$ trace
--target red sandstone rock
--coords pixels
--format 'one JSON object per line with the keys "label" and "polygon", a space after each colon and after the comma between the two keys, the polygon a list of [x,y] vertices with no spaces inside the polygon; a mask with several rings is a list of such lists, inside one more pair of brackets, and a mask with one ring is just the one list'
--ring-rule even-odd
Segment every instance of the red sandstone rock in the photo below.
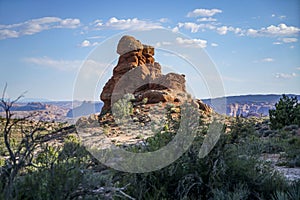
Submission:
{"label": "red sandstone rock", "polygon": [[[120,55],[117,66],[113,70],[113,75],[105,85],[99,98],[105,103],[102,109],[102,113],[104,113],[111,110],[112,104],[128,93],[134,94],[136,97],[136,101],[141,101],[145,98],[148,98],[148,103],[171,102],[182,102],[188,98],[187,96],[185,84],[185,76],[174,73],[170,73],[165,75],[161,74],[161,65],[153,59],[154,53],[154,47],[148,45],[144,45],[133,37],[131,36],[123,36],[120,40],[117,49],[117,53]],[[207,112],[212,112],[211,108],[199,100],[197,102],[198,108]]]}

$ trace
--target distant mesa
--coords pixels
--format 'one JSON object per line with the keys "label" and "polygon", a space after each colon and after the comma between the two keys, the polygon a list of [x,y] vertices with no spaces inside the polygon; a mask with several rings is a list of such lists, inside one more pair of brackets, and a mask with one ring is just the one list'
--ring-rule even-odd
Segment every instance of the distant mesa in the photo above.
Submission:
{"label": "distant mesa", "polygon": [[48,105],[44,104],[40,102],[29,102],[31,103],[27,103],[26,105],[19,106],[15,106],[11,108],[11,111],[30,111],[45,110],[47,109]]}
{"label": "distant mesa", "polygon": [[[152,46],[143,44],[138,40],[131,36],[124,35],[120,40],[117,47],[117,52],[120,56],[119,57],[117,66],[113,70],[113,74],[112,76],[105,85],[101,94],[100,98],[104,103],[101,113],[106,113],[111,111],[111,106],[126,94],[133,94],[136,102],[140,102],[147,98],[147,104],[152,104],[161,102],[178,103],[183,103],[187,98],[191,98],[186,91],[185,80],[185,75],[174,73],[162,74],[161,70],[161,66],[154,58],[155,50]],[[212,112],[212,109],[200,100],[195,102],[199,107],[200,109],[206,112]]]}
{"label": "distant mesa", "polygon": [[[226,113],[222,113],[220,114],[225,114],[229,116],[235,117],[239,116],[246,117],[264,117],[269,115],[269,110],[275,108],[275,104],[278,102],[281,97],[281,95],[269,94],[267,95],[250,95],[234,96],[222,97],[222,98],[226,98]],[[217,99],[204,99],[203,102],[209,105],[211,105],[211,101],[212,101],[220,99],[221,98],[215,98]],[[286,95],[290,97],[293,96],[297,96],[298,99],[300,99],[300,95],[288,94]]]}
{"label": "distant mesa", "polygon": [[101,102],[83,101],[81,105],[72,109],[71,109],[67,112],[66,117],[70,118],[74,118],[78,117],[85,116],[96,113],[99,113],[101,110],[103,103]]}

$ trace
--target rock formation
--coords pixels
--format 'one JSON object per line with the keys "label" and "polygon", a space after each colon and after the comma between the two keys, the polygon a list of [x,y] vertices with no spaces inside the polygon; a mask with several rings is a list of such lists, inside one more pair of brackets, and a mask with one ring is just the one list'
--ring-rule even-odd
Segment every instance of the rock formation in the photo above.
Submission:
{"label": "rock formation", "polygon": [[[172,103],[174,102],[181,103],[189,96],[186,91],[185,84],[185,75],[175,74],[177,73],[162,74],[160,64],[154,60],[154,47],[148,45],[144,45],[138,40],[131,36],[123,36],[120,40],[117,47],[117,53],[120,55],[117,66],[113,70],[113,75],[105,85],[101,94],[100,99],[105,103],[102,109],[102,113],[105,113],[111,110],[111,105],[128,93],[134,94],[136,102],[142,101],[146,99],[148,104],[163,102],[168,102]],[[210,107],[200,101],[195,102],[199,105],[199,109],[203,110],[207,113],[212,111]]]}

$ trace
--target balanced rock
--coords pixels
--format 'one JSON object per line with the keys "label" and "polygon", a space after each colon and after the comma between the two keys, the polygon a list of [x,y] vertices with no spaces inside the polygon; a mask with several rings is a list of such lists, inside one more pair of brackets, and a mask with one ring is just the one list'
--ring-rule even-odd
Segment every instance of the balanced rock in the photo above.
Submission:
{"label": "balanced rock", "polygon": [[[120,55],[117,66],[113,70],[113,75],[105,85],[101,94],[100,98],[104,103],[101,113],[105,113],[111,111],[112,105],[126,94],[130,93],[134,95],[137,102],[147,99],[147,103],[172,102],[181,103],[186,100],[189,95],[187,95],[185,83],[185,77],[186,76],[174,73],[163,75],[161,71],[161,67],[159,63],[155,61],[154,57],[155,51],[154,47],[142,44],[140,41],[131,36],[123,36],[120,40],[117,46],[117,53]],[[199,102],[199,109],[203,109],[205,111],[211,111],[207,105],[201,102]]]}

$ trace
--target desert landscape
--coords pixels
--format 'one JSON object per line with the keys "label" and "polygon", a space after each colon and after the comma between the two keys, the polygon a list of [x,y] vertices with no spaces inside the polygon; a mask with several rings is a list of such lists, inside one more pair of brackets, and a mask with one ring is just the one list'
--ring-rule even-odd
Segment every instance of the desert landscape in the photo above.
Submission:
{"label": "desert landscape", "polygon": [[[106,1],[72,5],[65,2],[31,3],[0,1],[0,47],[3,51],[1,67],[0,82],[3,88],[0,98],[0,199],[10,200],[91,199],[127,199],[230,200],[300,200],[300,118],[299,61],[297,52],[299,48],[299,2],[293,0],[288,3],[284,1],[254,1],[229,5],[224,1],[217,2],[206,1],[200,2],[192,1],[188,3],[144,2],[146,7],[137,1],[129,2],[119,1],[114,7]],[[17,9],[18,17],[11,14],[12,8]]]}

